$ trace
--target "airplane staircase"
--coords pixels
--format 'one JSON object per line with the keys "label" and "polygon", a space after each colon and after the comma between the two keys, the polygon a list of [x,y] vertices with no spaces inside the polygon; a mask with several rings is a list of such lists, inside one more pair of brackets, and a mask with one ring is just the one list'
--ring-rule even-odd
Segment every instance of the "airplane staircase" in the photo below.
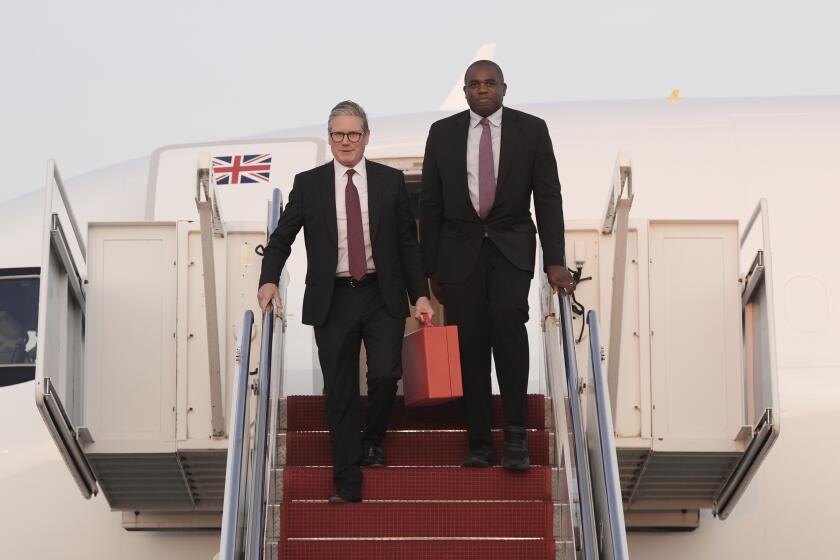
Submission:
{"label": "airplane staircase", "polygon": [[[462,405],[459,401],[426,408],[407,408],[399,397],[390,414],[389,429],[384,442],[388,467],[365,469],[361,504],[330,504],[327,500],[333,490],[329,435],[325,425],[324,399],[320,396],[286,396],[282,395],[285,318],[281,309],[270,309],[263,315],[259,367],[251,372],[250,356],[254,316],[246,310],[240,335],[239,370],[233,396],[219,560],[411,559],[596,560],[623,560],[628,557],[606,379],[601,366],[598,326],[594,311],[588,317],[592,356],[589,375],[579,379],[568,297],[551,296],[549,288],[543,311],[544,344],[547,394],[528,396],[529,445],[532,467],[525,473],[514,473],[497,466],[486,469],[468,469],[458,466],[468,450]],[[499,396],[492,400],[494,447],[502,453],[504,419]],[[281,211],[278,191],[267,223],[276,224]],[[283,299],[288,278],[285,271],[279,282]],[[361,401],[360,425],[366,414],[366,400]],[[582,394],[593,395],[584,408]]]}
{"label": "airplane staircase", "polygon": [[[303,560],[338,558],[352,560],[449,558],[505,560],[571,558],[554,552],[571,545],[568,499],[564,492],[554,495],[551,480],[565,480],[565,473],[551,464],[551,424],[546,422],[546,401],[542,395],[531,395],[528,401],[529,441],[533,466],[527,473],[511,473],[498,466],[487,469],[468,469],[457,467],[467,451],[465,429],[460,402],[422,409],[407,409],[400,397],[395,404],[384,444],[389,466],[382,468],[364,468],[363,503],[335,505],[325,501],[332,492],[329,439],[324,422],[324,402],[321,396],[290,396],[285,401],[286,421],[278,435],[278,456],[286,458],[275,474],[273,515],[278,541],[269,546],[278,550],[277,558]],[[493,399],[494,445],[501,452],[504,421],[498,396]]]}
{"label": "airplane staircase", "polygon": [[[625,529],[695,529],[702,508],[724,520],[733,509],[779,434],[772,274],[767,203],[762,199],[740,236],[741,256],[756,251],[747,272],[739,275],[741,319],[740,335],[742,366],[728,369],[726,400],[705,399],[714,406],[707,415],[739,428],[716,438],[688,437],[669,442],[642,430],[616,437],[612,419],[621,398],[611,401],[608,386],[617,389],[621,345],[601,344],[595,307],[587,315],[576,305],[578,328],[573,328],[569,296],[554,296],[542,274],[541,320],[544,363],[536,363],[531,376],[545,381],[545,396],[530,396],[530,444],[534,469],[519,475],[496,468],[480,471],[455,468],[467,449],[459,404],[415,410],[396,405],[386,445],[390,467],[368,472],[363,504],[332,506],[325,503],[331,489],[328,440],[320,397],[283,397],[284,310],[272,309],[262,317],[258,365],[251,357],[251,342],[260,331],[251,310],[246,311],[236,349],[225,346],[225,356],[235,355],[239,370],[222,404],[217,366],[201,371],[202,356],[183,351],[194,336],[188,319],[200,322],[200,298],[186,297],[204,278],[187,257],[199,248],[212,256],[213,206],[197,199],[202,216],[211,218],[199,231],[186,222],[93,224],[87,240],[95,239],[90,260],[55,164],[49,163],[40,280],[36,404],[67,466],[86,499],[101,490],[128,530],[215,529],[223,490],[221,560],[282,557],[351,557],[471,557],[627,558]],[[600,248],[627,245],[631,168],[620,159],[604,223],[595,230],[568,231],[578,269]],[[160,270],[169,287],[138,292],[127,307],[114,304],[116,295],[138,288],[125,255],[104,266],[103,247],[113,239],[130,246],[140,238],[156,247],[140,268]],[[144,324],[154,324],[158,334],[114,348],[113,324],[133,323],[144,308]],[[208,388],[211,431],[188,432],[191,395],[204,402],[203,389]],[[111,379],[112,365],[123,363],[128,348],[136,355],[169,356],[157,366],[139,363],[121,383]],[[635,370],[639,396],[651,394],[655,372],[660,393],[677,367],[646,370]],[[247,253],[263,234],[247,225],[230,232],[243,236],[225,247]],[[135,413],[126,415],[110,405],[107,422],[102,404],[118,402],[127,388],[138,392]],[[621,339],[621,290],[613,290],[610,337]],[[673,409],[691,416],[694,394],[681,388]],[[698,223],[647,221],[634,234],[648,236],[660,225],[697,227]],[[649,428],[657,404],[647,397],[634,407]],[[612,279],[627,278],[625,250],[615,251]],[[269,212],[268,229],[277,224],[282,208],[278,189]],[[728,220],[726,239],[736,265],[737,227]],[[738,305],[734,265],[729,266],[731,284],[725,299]],[[496,450],[501,451],[502,419],[495,401]],[[212,286],[204,285],[204,307],[217,305]],[[207,169],[199,168],[197,185],[207,195]],[[118,270],[118,278],[105,293],[105,271]],[[208,357],[217,356],[221,346],[207,338]],[[288,274],[284,270],[279,281],[284,302]],[[197,329],[215,333],[218,318]],[[587,365],[578,374],[576,347]],[[704,416],[691,419],[703,435]],[[654,292],[645,279],[638,293]],[[599,238],[607,230],[616,234],[610,242]],[[649,252],[652,245],[642,241],[633,246]],[[602,370],[609,350],[611,374]],[[178,259],[182,242],[192,247]],[[230,413],[225,431],[222,409]],[[209,257],[201,266],[215,270]],[[82,359],[109,355],[106,361]]]}

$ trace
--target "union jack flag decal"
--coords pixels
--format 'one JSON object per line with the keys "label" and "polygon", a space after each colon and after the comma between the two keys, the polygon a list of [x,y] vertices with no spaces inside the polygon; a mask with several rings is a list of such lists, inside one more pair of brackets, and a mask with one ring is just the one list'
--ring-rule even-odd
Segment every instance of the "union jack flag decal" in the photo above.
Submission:
{"label": "union jack flag decal", "polygon": [[229,185],[251,183],[269,182],[271,163],[271,154],[251,155],[219,156],[213,158],[212,163],[214,180],[217,185]]}

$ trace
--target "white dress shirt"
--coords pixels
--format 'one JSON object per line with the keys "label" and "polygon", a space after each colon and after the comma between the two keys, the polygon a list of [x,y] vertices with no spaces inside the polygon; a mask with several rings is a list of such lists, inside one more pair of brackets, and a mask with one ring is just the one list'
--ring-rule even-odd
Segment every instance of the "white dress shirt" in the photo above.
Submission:
{"label": "white dress shirt", "polygon": [[[336,272],[336,276],[350,276],[349,267],[346,205],[345,194],[347,183],[347,172],[349,168],[334,160],[336,213],[337,223],[338,261]],[[353,183],[358,191],[361,210],[363,233],[367,263],[367,272],[375,272],[375,267],[372,254],[370,235],[366,159],[362,158],[354,167]]]}
{"label": "white dress shirt", "polygon": [[[479,145],[483,128],[480,123],[483,117],[470,110],[470,122],[467,143],[467,173],[469,194],[471,202],[477,213],[479,213]],[[503,107],[499,109],[487,118],[490,123],[490,127],[494,168],[494,177],[498,180],[502,116]]]}

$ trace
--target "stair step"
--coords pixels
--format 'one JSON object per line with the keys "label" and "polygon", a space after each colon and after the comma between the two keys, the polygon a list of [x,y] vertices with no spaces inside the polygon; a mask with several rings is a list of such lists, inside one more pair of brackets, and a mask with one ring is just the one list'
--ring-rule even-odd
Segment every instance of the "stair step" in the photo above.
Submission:
{"label": "stair step", "polygon": [[389,541],[377,540],[339,540],[323,541],[293,540],[283,542],[278,546],[283,560],[321,560],[325,559],[360,560],[430,560],[434,559],[451,560],[522,560],[555,559],[555,542],[548,540],[518,540],[514,541],[498,540],[408,540]]}
{"label": "stair step", "polygon": [[[389,428],[397,430],[406,429],[465,429],[463,408],[460,400],[428,407],[405,407],[403,397],[398,396],[392,408],[389,418]],[[290,431],[297,430],[328,430],[325,421],[324,400],[323,396],[288,396],[287,400],[286,413],[286,425],[281,427]],[[545,399],[543,395],[528,395],[527,407],[528,428],[541,429],[546,428]],[[492,428],[503,428],[505,423],[500,396],[496,395],[492,399]],[[367,404],[367,397],[363,396],[360,403],[360,424],[366,418]]]}
{"label": "stair step", "polygon": [[[553,506],[553,534],[555,539],[566,540],[571,540],[573,533],[573,523],[570,508],[570,503],[566,502],[543,502]],[[275,542],[282,539],[282,513],[284,504],[273,505],[268,508],[267,514],[270,521],[267,525],[266,532],[266,540]],[[391,505],[404,506],[419,504],[446,505],[442,502],[401,502],[397,503],[387,502]],[[448,502],[469,505],[481,503],[490,503],[503,504],[507,502]],[[386,502],[364,502],[360,505],[378,505]],[[320,504],[336,507],[345,507],[342,505],[333,505],[321,500]],[[295,504],[308,503],[310,502],[294,502]],[[361,504],[350,504],[354,507]],[[535,502],[519,502],[523,503],[537,503]],[[418,536],[415,540],[419,540]]]}
{"label": "stair step", "polygon": [[[388,467],[364,469],[363,500],[368,501],[467,501],[471,500],[504,501],[550,501],[552,497],[551,469],[547,467],[534,467],[523,473],[512,473],[500,467],[485,469],[467,469],[456,467]],[[287,502],[306,500],[325,500],[334,490],[331,467],[286,467],[283,477],[283,500]]]}
{"label": "stair step", "polygon": [[297,538],[382,538],[394,537],[455,538],[462,537],[499,538],[524,538],[553,539],[553,505],[549,502],[515,503],[415,503],[397,504],[385,503],[335,504],[334,503],[283,503],[281,514],[281,533],[284,539]]}
{"label": "stair step", "polygon": [[[384,448],[389,466],[458,466],[468,451],[467,437],[464,431],[400,431],[388,433],[384,441]],[[331,459],[329,434],[325,432],[290,432],[284,435],[286,446],[286,466],[331,466]],[[530,431],[528,436],[531,465],[549,465],[549,434],[544,431]],[[493,431],[494,447],[499,458],[503,449],[503,432]]]}

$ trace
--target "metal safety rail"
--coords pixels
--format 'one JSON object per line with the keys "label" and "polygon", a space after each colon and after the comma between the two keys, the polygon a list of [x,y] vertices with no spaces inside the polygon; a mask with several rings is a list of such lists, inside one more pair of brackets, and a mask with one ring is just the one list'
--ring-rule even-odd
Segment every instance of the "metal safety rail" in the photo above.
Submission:
{"label": "metal safety rail", "polygon": [[[543,306],[547,391],[550,397],[557,443],[554,447],[554,465],[565,465],[574,531],[575,547],[585,560],[625,560],[628,556],[617,460],[606,376],[601,364],[600,333],[595,312],[589,312],[590,369],[586,379],[581,379],[578,370],[571,307],[568,295],[554,296],[543,275]],[[558,354],[562,348],[562,362]]]}
{"label": "metal safety rail", "polygon": [[[714,504],[713,513],[723,521],[727,518],[778,438],[780,431],[780,411],[776,353],[774,291],[768,203],[763,197],[754,210],[744,229],[740,242],[742,254],[748,255],[754,250],[754,257],[744,275],[742,293],[742,342],[744,349],[743,369],[744,373],[744,424],[750,428],[751,438],[742,456],[720,492]],[[754,231],[755,224],[760,224],[760,229]]]}
{"label": "metal safety rail", "polygon": [[597,525],[598,541],[602,558],[619,560],[629,558],[626,536],[621,489],[607,375],[603,368],[601,335],[596,313],[590,310],[586,316],[589,329],[589,355],[590,361],[589,378],[585,380],[583,394],[587,411],[586,428],[587,449],[591,460],[590,467],[590,477],[592,488],[593,508]]}
{"label": "metal safety rail", "polygon": [[[49,160],[46,183],[46,199],[43,225],[42,262],[39,275],[38,348],[35,367],[36,405],[64,460],[84,497],[90,498],[99,492],[96,474],[84,453],[81,443],[83,435],[90,435],[86,428],[79,426],[81,418],[81,403],[79,395],[84,394],[82,353],[72,349],[81,348],[85,339],[86,281],[86,252],[84,240],[55,160]],[[59,300],[48,303],[61,293],[65,294],[61,305],[55,305]],[[67,232],[62,224],[68,223],[71,231]]]}
{"label": "metal safety rail", "polygon": [[[263,315],[259,364],[256,381],[249,383],[251,375],[249,368],[254,317],[251,309],[245,312],[240,340],[239,367],[234,388],[229,437],[222,528],[219,560],[258,560],[263,558],[265,545],[266,513],[270,475],[275,461],[278,405],[282,396],[283,374],[282,362],[284,323],[283,311],[272,303]],[[267,237],[276,225],[282,212],[282,200],[279,189],[275,189],[268,217]],[[249,407],[250,399],[249,391],[253,393],[256,406],[252,440]],[[282,302],[285,298],[286,275],[285,270],[278,281]]]}

